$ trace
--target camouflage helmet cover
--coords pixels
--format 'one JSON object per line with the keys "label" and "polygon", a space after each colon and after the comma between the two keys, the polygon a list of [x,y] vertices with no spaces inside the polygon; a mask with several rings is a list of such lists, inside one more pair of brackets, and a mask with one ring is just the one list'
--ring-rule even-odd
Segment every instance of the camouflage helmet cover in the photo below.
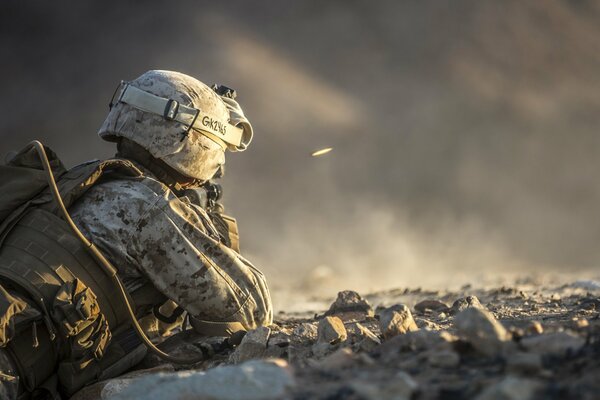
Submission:
{"label": "camouflage helmet cover", "polygon": [[[247,147],[252,138],[252,128],[237,102],[233,98],[219,96],[214,90],[192,77],[178,72],[158,70],[150,70],[131,82],[122,83],[118,97],[98,133],[101,138],[110,141],[117,141],[120,137],[129,139],[146,149],[154,157],[161,160],[182,174],[200,180],[209,180],[225,161],[224,150],[241,151]],[[224,126],[239,131],[239,140],[226,142],[222,139],[216,129]],[[167,116],[167,110],[173,103],[176,107],[170,109],[176,114]],[[176,117],[184,114],[187,109],[189,119]],[[157,102],[161,105],[159,113],[155,106]],[[168,105],[162,113],[163,103]]]}

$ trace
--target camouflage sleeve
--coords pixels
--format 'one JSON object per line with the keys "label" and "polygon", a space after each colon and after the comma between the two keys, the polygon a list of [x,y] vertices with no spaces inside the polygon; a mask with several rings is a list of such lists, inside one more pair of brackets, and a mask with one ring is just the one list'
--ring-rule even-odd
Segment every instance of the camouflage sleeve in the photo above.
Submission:
{"label": "camouflage sleeve", "polygon": [[72,216],[80,228],[98,244],[119,269],[119,275],[133,277],[141,272],[165,295],[180,305],[194,317],[208,322],[239,322],[247,329],[270,324],[272,320],[272,309],[270,296],[264,275],[249,262],[237,253],[211,237],[198,214],[193,209],[156,181],[147,179],[142,182],[120,181],[96,185],[72,210]]}
{"label": "camouflage sleeve", "polygon": [[193,209],[168,192],[132,225],[135,232],[129,244],[129,253],[136,259],[139,266],[158,289],[185,309],[193,316],[201,320],[213,322],[240,322],[247,330],[262,325],[269,325],[272,321],[272,309],[270,296],[264,275],[249,262],[231,249],[209,236],[200,219]]}

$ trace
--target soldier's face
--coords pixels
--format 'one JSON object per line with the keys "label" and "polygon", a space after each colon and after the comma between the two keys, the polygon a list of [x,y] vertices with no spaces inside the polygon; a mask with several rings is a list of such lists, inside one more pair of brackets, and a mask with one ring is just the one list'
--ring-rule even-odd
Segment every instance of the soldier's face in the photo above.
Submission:
{"label": "soldier's face", "polygon": [[219,172],[223,170],[225,163],[225,151],[220,147],[214,147],[202,152],[203,154],[199,155],[198,162],[202,164],[198,169],[199,173],[199,180],[204,182],[215,177]]}
{"label": "soldier's face", "polygon": [[204,135],[197,134],[190,135],[181,150],[173,154],[163,157],[163,161],[186,176],[193,178],[197,181],[204,182],[212,178],[225,162],[225,150],[218,144]]}

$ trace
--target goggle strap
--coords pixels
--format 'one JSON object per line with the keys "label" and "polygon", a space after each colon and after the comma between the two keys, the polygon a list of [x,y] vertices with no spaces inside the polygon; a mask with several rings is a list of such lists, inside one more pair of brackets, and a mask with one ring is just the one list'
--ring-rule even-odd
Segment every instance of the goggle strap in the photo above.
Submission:
{"label": "goggle strap", "polygon": [[162,116],[166,120],[178,122],[201,133],[222,145],[231,145],[236,147],[240,147],[242,141],[243,129],[209,115],[196,108],[185,106],[174,100],[165,98],[149,93],[124,82],[124,87],[117,102],[122,102],[142,111]]}

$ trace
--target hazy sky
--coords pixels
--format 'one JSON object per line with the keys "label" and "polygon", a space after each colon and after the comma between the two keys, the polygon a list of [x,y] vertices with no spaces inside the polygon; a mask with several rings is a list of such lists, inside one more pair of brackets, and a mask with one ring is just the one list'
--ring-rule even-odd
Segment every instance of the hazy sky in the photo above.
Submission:
{"label": "hazy sky", "polygon": [[[33,138],[43,139],[70,165],[90,159],[111,156],[112,146],[95,137],[114,89],[120,79],[133,79],[148,69],[170,69],[188,73],[209,84],[219,82],[238,89],[240,101],[255,128],[255,141],[247,152],[228,155],[225,188],[227,209],[239,219],[243,252],[282,286],[296,286],[334,274],[339,284],[373,287],[436,282],[500,274],[504,271],[591,271],[600,263],[599,189],[596,178],[600,167],[598,126],[600,121],[600,7],[593,1],[496,2],[486,1],[342,1],[239,1],[225,2],[126,2],[4,1],[0,6],[0,154],[20,147]],[[334,147],[331,153],[315,159],[309,153],[323,147]]]}

